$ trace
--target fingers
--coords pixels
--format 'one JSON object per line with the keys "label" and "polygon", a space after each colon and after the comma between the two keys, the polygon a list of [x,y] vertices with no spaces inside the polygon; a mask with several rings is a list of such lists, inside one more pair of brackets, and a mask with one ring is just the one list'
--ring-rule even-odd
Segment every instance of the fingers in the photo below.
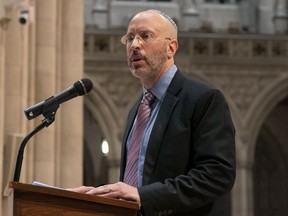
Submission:
{"label": "fingers", "polygon": [[86,193],[93,189],[95,187],[88,186],[90,187],[86,186],[79,186],[81,187],[73,188],[66,188],[66,190],[75,192],[80,193]]}
{"label": "fingers", "polygon": [[137,188],[129,185],[122,182],[118,182],[114,184],[108,184],[103,186],[97,187],[91,187],[83,186],[76,188],[69,188],[65,190],[67,190],[75,192],[82,193],[99,196],[126,200],[131,201],[136,201],[140,203],[140,197]]}
{"label": "fingers", "polygon": [[102,195],[107,194],[113,192],[112,186],[106,185],[102,186],[99,187],[95,188],[94,188],[86,192],[87,194],[98,195]]}
{"label": "fingers", "polygon": [[87,194],[97,195],[99,196],[112,198],[121,199],[140,202],[140,197],[138,191],[138,189],[122,182],[118,182],[114,184],[110,184],[94,188],[87,192]]}

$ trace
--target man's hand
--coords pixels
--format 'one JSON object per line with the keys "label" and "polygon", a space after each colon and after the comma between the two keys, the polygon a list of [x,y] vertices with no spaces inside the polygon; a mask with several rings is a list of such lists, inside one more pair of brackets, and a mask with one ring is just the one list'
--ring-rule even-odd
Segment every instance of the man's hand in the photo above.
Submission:
{"label": "man's hand", "polygon": [[137,188],[129,185],[122,182],[118,182],[114,184],[108,184],[103,186],[97,187],[93,187],[81,186],[77,188],[70,188],[66,190],[93,195],[97,195],[99,196],[112,198],[121,199],[129,201],[135,201],[140,203],[140,197]]}

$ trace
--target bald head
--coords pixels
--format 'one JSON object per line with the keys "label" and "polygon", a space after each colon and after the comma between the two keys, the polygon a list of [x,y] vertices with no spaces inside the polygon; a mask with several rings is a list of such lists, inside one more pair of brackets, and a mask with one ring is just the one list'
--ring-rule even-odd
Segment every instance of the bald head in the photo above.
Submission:
{"label": "bald head", "polygon": [[152,28],[160,34],[161,34],[165,37],[168,37],[172,39],[177,39],[177,35],[178,29],[177,31],[177,26],[173,20],[167,15],[160,11],[156,10],[147,10],[138,13],[132,18],[129,24],[128,29],[130,28],[130,29],[134,27],[133,25],[137,24],[139,28],[139,26],[144,25],[148,26]]}

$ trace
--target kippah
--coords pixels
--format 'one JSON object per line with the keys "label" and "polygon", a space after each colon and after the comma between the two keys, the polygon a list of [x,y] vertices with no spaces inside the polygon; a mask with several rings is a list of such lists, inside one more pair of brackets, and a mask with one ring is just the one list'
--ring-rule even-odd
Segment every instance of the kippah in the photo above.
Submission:
{"label": "kippah", "polygon": [[176,30],[178,29],[176,24],[172,18],[163,12],[159,10],[155,10],[157,9],[153,10],[157,12],[160,14],[166,19],[174,26]]}

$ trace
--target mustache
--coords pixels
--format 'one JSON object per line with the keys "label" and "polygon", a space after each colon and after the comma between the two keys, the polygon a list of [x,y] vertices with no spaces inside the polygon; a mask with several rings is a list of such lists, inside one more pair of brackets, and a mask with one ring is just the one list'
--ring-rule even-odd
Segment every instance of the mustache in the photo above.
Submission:
{"label": "mustache", "polygon": [[129,58],[130,58],[134,55],[138,55],[142,57],[142,55],[140,51],[141,50],[134,50],[130,53]]}
{"label": "mustache", "polygon": [[141,51],[139,50],[134,50],[128,55],[127,59],[130,61],[132,61],[135,57],[135,55],[138,59],[139,58],[146,60],[146,57],[142,55]]}

